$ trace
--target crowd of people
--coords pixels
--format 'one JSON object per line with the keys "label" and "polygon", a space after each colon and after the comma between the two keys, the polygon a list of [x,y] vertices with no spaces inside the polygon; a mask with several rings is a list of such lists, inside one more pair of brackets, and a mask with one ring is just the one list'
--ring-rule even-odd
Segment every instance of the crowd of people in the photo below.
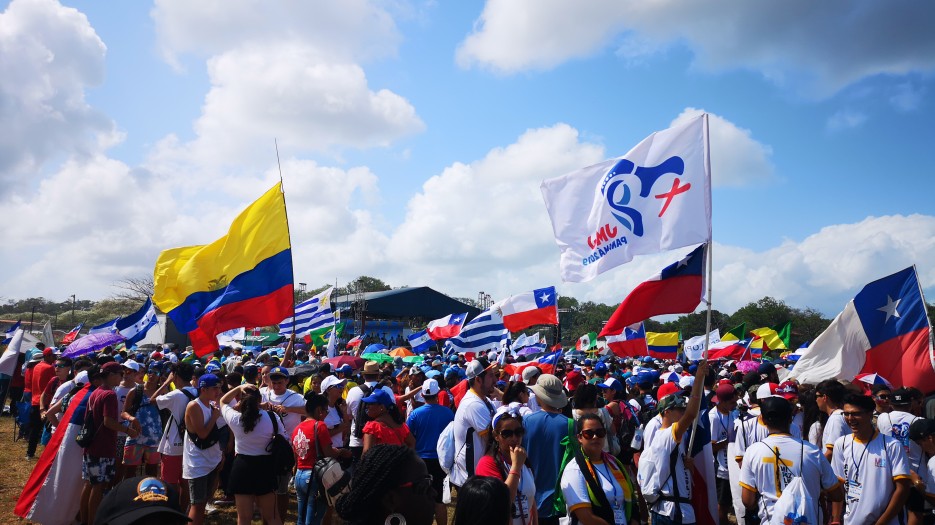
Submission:
{"label": "crowd of people", "polygon": [[803,386],[786,377],[793,363],[682,362],[609,356],[561,359],[549,364],[498,361],[497,355],[425,355],[420,364],[354,360],[337,367],[290,344],[253,353],[230,347],[201,358],[170,344],[151,352],[111,348],[72,360],[41,344],[23,353],[14,377],[0,378],[0,394],[20,416],[28,461],[62,424],[81,423],[83,489],[73,523],[201,523],[221,506],[233,506],[242,525],[258,519],[277,525],[293,510],[299,525],[335,524],[448,525],[450,505],[454,506],[453,525],[542,525],[570,523],[610,525],[720,523],[756,524],[921,525],[931,519],[935,493],[935,420],[927,417],[922,387],[932,391],[935,385],[895,385],[829,380]]}

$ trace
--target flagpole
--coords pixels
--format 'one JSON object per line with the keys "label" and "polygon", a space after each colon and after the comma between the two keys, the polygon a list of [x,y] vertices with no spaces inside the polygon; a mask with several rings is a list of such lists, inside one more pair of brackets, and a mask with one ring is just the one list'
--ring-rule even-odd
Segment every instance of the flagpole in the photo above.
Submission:
{"label": "flagpole", "polygon": [[[291,233],[289,225],[288,214],[284,192],[284,184],[281,166],[280,156],[278,148],[278,140],[274,137],[274,143],[277,159],[277,163],[280,179],[280,187],[283,204],[286,220],[287,233],[290,243],[290,256],[292,255],[291,244]],[[295,288],[294,267],[294,263],[292,264],[293,270],[292,288],[293,296],[293,309],[292,336],[294,339],[295,333]]]}
{"label": "flagpole", "polygon": [[[703,355],[705,362],[709,356],[709,347],[711,327],[712,303],[713,271],[713,259],[712,255],[713,241],[713,234],[711,230],[711,222],[709,219],[709,234],[705,254],[707,266],[707,287],[706,302],[707,306],[704,351]],[[710,189],[711,185],[710,180],[711,171],[710,166],[710,153],[709,130],[708,114],[706,112],[703,117],[704,127],[705,151],[705,169],[708,182],[707,187],[708,192],[707,201],[709,215],[711,206]],[[702,407],[699,407],[698,413],[694,419],[692,425],[692,430],[688,447],[688,453],[691,454],[695,439],[698,420],[701,417]]]}
{"label": "flagpole", "polygon": [[929,353],[930,363],[935,371],[935,345],[933,340],[934,334],[933,336],[931,321],[928,317],[927,304],[928,304],[925,299],[915,263],[912,265],[915,274],[920,295],[922,299],[923,306],[929,326]]}

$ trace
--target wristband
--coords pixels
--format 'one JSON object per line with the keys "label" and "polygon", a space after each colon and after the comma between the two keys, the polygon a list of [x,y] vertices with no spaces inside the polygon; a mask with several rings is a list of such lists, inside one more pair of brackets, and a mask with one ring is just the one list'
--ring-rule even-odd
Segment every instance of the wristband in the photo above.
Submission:
{"label": "wristband", "polygon": [[508,475],[508,476],[511,475],[517,476],[519,475],[518,471],[515,471],[511,470]]}

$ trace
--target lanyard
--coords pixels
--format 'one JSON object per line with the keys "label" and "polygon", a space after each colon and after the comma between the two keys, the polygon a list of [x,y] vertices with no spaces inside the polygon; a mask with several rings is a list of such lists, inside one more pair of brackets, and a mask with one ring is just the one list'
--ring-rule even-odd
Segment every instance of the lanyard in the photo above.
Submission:
{"label": "lanyard", "polygon": [[730,417],[730,413],[722,417],[722,415],[719,411],[715,410],[715,411],[719,424],[726,434],[724,438],[729,438],[730,433],[725,420]]}
{"label": "lanyard", "polygon": [[[859,480],[859,470],[861,465],[865,458],[869,453],[869,447],[873,440],[872,438],[868,443],[864,445],[864,449],[859,457],[859,461],[854,459],[854,449],[856,445],[854,438],[852,434],[851,458],[851,459],[854,464],[854,477],[853,481],[858,484]],[[848,477],[850,481],[850,476],[848,476]]]}
{"label": "lanyard", "polygon": [[[519,482],[517,487],[517,491],[515,499],[515,503],[522,523],[525,525],[525,517],[523,513],[523,508],[520,502],[520,497],[523,491],[523,465],[518,466],[519,478]],[[505,461],[503,461],[504,468],[508,472],[512,469],[511,465]],[[526,505],[529,505],[528,500]],[[531,513],[531,506],[530,511]]]}
{"label": "lanyard", "polygon": [[617,504],[616,496],[617,490],[617,484],[608,464],[605,460],[603,464],[606,470],[606,476],[602,473],[600,468],[598,468],[598,465],[593,465],[595,470],[599,476],[604,479],[612,486],[613,494],[613,498],[611,501],[611,505],[616,508]]}

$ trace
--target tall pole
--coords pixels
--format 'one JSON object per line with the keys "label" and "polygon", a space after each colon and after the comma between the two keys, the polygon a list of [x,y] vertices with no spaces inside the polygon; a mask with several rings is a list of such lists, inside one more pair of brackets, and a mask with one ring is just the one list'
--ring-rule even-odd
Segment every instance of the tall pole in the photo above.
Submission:
{"label": "tall pole", "polygon": [[72,315],[72,324],[75,324],[76,320],[76,314],[75,316],[76,306],[76,294],[72,294],[71,298],[72,298],[73,302]]}

